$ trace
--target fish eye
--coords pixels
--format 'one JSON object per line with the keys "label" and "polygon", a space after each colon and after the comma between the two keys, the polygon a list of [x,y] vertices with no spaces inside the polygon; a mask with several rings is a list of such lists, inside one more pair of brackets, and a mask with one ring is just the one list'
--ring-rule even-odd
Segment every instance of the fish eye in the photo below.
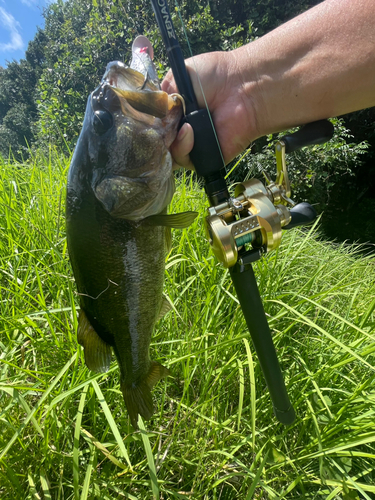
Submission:
{"label": "fish eye", "polygon": [[113,119],[111,114],[105,110],[98,110],[94,112],[93,125],[95,131],[98,135],[102,135],[106,133],[113,125]]}

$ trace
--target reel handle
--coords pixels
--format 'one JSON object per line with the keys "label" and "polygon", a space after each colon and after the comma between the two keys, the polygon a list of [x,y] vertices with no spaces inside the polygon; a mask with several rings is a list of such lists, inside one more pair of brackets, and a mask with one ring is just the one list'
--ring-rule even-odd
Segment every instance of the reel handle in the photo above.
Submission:
{"label": "reel handle", "polygon": [[303,202],[298,204],[289,210],[291,216],[291,220],[288,224],[283,227],[283,229],[291,229],[299,226],[306,225],[310,224],[314,222],[317,216],[317,214],[313,206],[306,202]]}

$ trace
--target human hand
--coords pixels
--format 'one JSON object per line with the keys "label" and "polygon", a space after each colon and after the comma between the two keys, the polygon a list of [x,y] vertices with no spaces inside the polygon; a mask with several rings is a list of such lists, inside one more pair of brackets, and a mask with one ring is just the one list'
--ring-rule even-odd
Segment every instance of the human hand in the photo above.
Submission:
{"label": "human hand", "polygon": [[[240,153],[259,135],[256,129],[256,123],[253,102],[249,94],[251,82],[245,80],[246,75],[241,73],[242,66],[239,62],[239,49],[231,52],[216,52],[201,54],[185,61],[200,108],[205,108],[205,103],[201,89],[202,85],[205,98],[213,120],[220,144],[225,162],[227,163]],[[194,133],[190,124],[184,123],[171,147],[171,153],[175,163],[174,168],[181,166],[193,170],[193,165],[190,159],[189,155],[194,143]],[[162,90],[171,93],[178,92],[171,69],[162,82]]]}

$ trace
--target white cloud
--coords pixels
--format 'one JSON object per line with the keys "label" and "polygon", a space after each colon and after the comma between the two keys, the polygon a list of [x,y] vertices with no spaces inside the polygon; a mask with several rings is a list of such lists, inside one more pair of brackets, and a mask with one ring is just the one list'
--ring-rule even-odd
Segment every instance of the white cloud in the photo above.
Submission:
{"label": "white cloud", "polygon": [[19,24],[11,14],[7,12],[4,8],[0,7],[0,25],[4,26],[6,30],[10,32],[10,41],[7,43],[0,43],[0,52],[14,51],[16,50],[23,49],[24,45],[22,38],[18,30],[20,26]]}
{"label": "white cloud", "polygon": [[21,0],[21,3],[29,7],[34,7],[38,4],[38,0]]}
{"label": "white cloud", "polygon": [[[32,10],[41,9],[39,10],[43,9],[43,7],[55,1],[56,0],[21,0],[21,3],[28,7],[34,9]],[[64,1],[66,0],[62,0]]]}

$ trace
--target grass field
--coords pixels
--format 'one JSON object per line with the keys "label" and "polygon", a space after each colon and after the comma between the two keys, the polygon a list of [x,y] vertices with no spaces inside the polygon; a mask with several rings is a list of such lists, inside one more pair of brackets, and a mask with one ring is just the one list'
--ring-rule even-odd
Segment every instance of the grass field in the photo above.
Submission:
{"label": "grass field", "polygon": [[277,423],[272,413],[270,398],[228,275],[214,259],[204,238],[202,219],[206,208],[202,192],[191,182],[180,183],[174,201],[173,211],[197,209],[202,215],[187,231],[174,231],[173,248],[167,259],[165,290],[175,309],[157,324],[150,354],[169,368],[173,375],[154,389],[155,416],[134,433],[120,394],[118,368],[114,361],[108,374],[91,374],[83,363],[83,354],[76,341],[78,299],[66,249],[64,218],[64,196],[68,161],[54,155],[50,158],[38,157],[26,164],[0,163],[0,496],[2,500],[45,499],[242,499],[375,499],[375,260],[354,247],[337,246],[320,240],[315,228],[304,232],[297,230],[286,233],[279,251],[267,256],[254,266],[289,393],[297,413],[297,421],[289,428]]}

